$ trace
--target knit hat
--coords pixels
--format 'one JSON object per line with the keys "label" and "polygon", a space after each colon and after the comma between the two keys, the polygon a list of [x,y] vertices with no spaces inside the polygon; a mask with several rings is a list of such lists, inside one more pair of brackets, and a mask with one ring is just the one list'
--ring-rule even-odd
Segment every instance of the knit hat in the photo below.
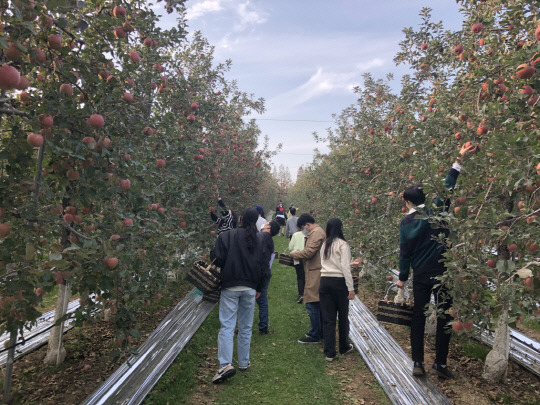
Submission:
{"label": "knit hat", "polygon": [[254,208],[257,210],[260,215],[263,215],[264,211],[263,207],[260,205],[256,205]]}

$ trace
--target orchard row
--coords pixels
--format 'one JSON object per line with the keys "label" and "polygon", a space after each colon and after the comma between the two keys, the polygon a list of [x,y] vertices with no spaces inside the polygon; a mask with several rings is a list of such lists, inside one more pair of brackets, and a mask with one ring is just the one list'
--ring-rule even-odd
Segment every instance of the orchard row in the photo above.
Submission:
{"label": "orchard row", "polygon": [[[455,32],[444,30],[442,23],[431,22],[430,9],[421,10],[422,23],[418,29],[406,28],[400,51],[394,59],[397,64],[404,63],[410,66],[411,74],[404,76],[398,90],[390,86],[392,77],[377,81],[369,73],[357,91],[357,103],[344,109],[337,119],[338,129],[328,134],[331,152],[318,156],[297,182],[290,195],[297,205],[313,208],[320,221],[335,216],[342,217],[355,254],[380,269],[383,275],[388,268],[397,268],[399,245],[399,224],[406,211],[400,195],[409,184],[422,183],[430,201],[435,194],[452,200],[450,212],[439,212],[439,218],[451,231],[446,257],[448,270],[441,281],[450,287],[454,301],[455,331],[471,327],[473,321],[483,327],[494,328],[498,319],[506,325],[521,321],[537,322],[539,315],[540,269],[538,244],[540,240],[540,131],[538,127],[540,78],[537,68],[540,61],[540,28],[537,20],[538,2],[513,0],[503,2],[491,1],[459,1],[464,17],[462,29]],[[443,180],[464,143],[475,146],[475,154],[464,159],[457,187],[451,195],[443,186]]]}
{"label": "orchard row", "polygon": [[[40,299],[56,285],[80,295],[84,304],[76,313],[79,323],[91,320],[91,311],[96,305],[113,313],[118,336],[122,342],[138,334],[134,327],[138,308],[160,298],[168,271],[188,266],[213,239],[209,210],[220,195],[235,211],[256,203],[274,201],[277,187],[265,163],[270,152],[258,145],[259,128],[244,118],[250,113],[263,111],[263,101],[253,99],[223,77],[230,65],[213,63],[211,46],[197,32],[187,39],[183,1],[165,1],[165,9],[179,19],[177,25],[166,30],[146,1],[38,2],[23,0],[1,3],[0,18],[0,250],[0,317],[3,330],[17,331],[37,319]],[[84,298],[95,293],[96,302]]]}

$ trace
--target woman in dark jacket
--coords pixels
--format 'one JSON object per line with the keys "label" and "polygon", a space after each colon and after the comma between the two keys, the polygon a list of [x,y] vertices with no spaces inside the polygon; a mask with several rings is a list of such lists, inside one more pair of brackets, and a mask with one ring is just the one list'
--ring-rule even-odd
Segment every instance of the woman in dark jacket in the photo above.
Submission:
{"label": "woman in dark jacket", "polygon": [[218,359],[221,366],[213,379],[213,383],[220,383],[234,375],[236,371],[232,363],[234,339],[234,330],[238,318],[238,329],[237,348],[239,367],[239,371],[246,371],[250,366],[249,357],[255,301],[266,282],[267,274],[265,268],[269,263],[263,263],[263,249],[261,240],[257,235],[256,222],[258,218],[258,212],[251,208],[243,212],[240,221],[240,227],[220,234],[211,253],[211,259],[215,260],[215,264],[221,268],[222,288],[219,309],[219,315],[221,326],[218,337]]}

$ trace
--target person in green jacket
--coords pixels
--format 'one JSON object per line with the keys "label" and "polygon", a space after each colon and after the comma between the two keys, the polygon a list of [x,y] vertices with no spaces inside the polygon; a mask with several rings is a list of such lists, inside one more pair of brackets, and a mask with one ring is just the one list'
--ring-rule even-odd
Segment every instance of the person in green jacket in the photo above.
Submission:
{"label": "person in green jacket", "polygon": [[[413,315],[410,335],[412,352],[413,368],[413,376],[421,377],[425,374],[423,363],[424,359],[424,334],[426,317],[425,312],[426,306],[430,301],[431,294],[434,293],[436,305],[444,310],[444,316],[437,317],[436,340],[436,357],[432,369],[442,378],[449,379],[454,377],[446,365],[449,348],[450,332],[447,327],[451,319],[448,310],[452,304],[450,296],[446,286],[440,284],[437,277],[443,273],[446,269],[443,259],[445,247],[439,240],[441,233],[446,239],[449,233],[448,229],[441,225],[437,226],[430,219],[433,215],[433,211],[424,205],[426,196],[420,184],[407,187],[403,194],[403,198],[409,211],[400,224],[400,232],[399,279],[397,283],[398,288],[404,288],[411,266],[413,270],[413,290],[414,302]],[[469,146],[464,145],[460,151],[460,155],[448,173],[444,181],[445,189],[453,190],[461,170],[460,160],[466,155],[476,151],[477,146],[473,145]],[[433,200],[433,206],[437,209],[448,211],[450,204],[449,198],[444,201],[437,195]]]}
{"label": "person in green jacket", "polygon": [[[294,266],[295,268],[297,281],[298,295],[296,302],[300,304],[303,302],[303,298],[305,281],[305,276],[303,264],[303,259],[293,259]],[[297,250],[303,250],[305,242],[305,233],[302,231],[296,231],[292,236],[288,247],[290,251]]]}

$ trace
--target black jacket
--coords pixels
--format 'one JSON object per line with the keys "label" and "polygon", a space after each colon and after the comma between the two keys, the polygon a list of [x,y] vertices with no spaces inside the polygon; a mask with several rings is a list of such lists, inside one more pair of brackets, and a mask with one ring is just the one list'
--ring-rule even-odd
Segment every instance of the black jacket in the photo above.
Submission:
{"label": "black jacket", "polygon": [[210,255],[212,261],[215,259],[215,264],[221,268],[222,289],[238,286],[243,286],[255,289],[260,292],[265,283],[268,276],[267,271],[268,263],[264,263],[262,238],[256,237],[256,244],[252,252],[248,249],[246,241],[246,229],[241,227],[220,234]]}
{"label": "black jacket", "polygon": [[268,281],[271,277],[270,261],[271,257],[274,252],[274,244],[273,240],[271,236],[268,232],[258,232],[257,236],[258,236],[261,241],[262,245],[263,253],[263,261],[264,269],[266,273],[266,278]]}

